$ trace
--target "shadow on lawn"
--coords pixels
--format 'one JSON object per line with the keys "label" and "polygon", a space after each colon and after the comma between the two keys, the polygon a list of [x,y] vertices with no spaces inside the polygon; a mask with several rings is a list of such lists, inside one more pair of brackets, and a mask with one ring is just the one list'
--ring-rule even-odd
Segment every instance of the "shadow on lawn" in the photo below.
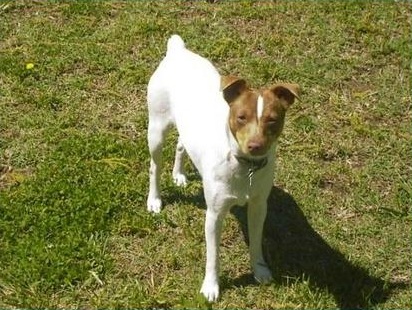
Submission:
{"label": "shadow on lawn", "polygon": [[[264,230],[264,251],[276,282],[287,285],[291,278],[308,280],[311,285],[317,288],[325,289],[333,295],[339,307],[355,309],[366,308],[384,302],[390,295],[391,287],[381,279],[371,276],[368,271],[353,264],[346,259],[343,254],[334,249],[310,226],[303,213],[291,195],[274,186],[268,200],[268,213]],[[246,208],[234,207],[232,212],[240,222],[247,241]],[[254,282],[251,274],[234,280],[233,285],[247,285]]]}

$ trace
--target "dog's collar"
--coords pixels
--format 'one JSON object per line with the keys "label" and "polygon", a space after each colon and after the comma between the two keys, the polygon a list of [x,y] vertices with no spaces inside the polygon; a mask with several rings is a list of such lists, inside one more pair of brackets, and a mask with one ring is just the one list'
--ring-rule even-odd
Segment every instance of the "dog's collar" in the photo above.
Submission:
{"label": "dog's collar", "polygon": [[243,164],[248,166],[249,172],[249,174],[252,174],[257,171],[263,168],[267,165],[268,161],[267,157],[256,159],[249,158],[241,156],[235,156],[239,163]]}

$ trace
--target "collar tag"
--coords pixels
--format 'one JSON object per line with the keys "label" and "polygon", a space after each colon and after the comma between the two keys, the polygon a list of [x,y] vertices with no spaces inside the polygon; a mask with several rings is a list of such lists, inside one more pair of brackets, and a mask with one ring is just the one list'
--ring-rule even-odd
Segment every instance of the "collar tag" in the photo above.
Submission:
{"label": "collar tag", "polygon": [[249,181],[249,185],[251,188],[252,184],[252,180],[255,170],[253,168],[249,168],[247,176],[248,176]]}
{"label": "collar tag", "polygon": [[255,172],[265,167],[268,162],[268,161],[267,157],[260,159],[256,160],[238,156],[236,156],[237,160],[242,164],[248,166],[248,171],[247,176],[249,180],[249,187],[253,186],[252,185],[252,179]]}

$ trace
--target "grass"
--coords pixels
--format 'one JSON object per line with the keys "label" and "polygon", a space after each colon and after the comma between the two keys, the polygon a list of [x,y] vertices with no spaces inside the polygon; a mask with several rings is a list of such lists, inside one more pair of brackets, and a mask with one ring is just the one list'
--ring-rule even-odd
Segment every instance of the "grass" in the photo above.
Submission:
{"label": "grass", "polygon": [[410,44],[411,3],[400,1],[279,1],[275,2],[221,1],[212,4],[204,1],[138,1],[134,2],[84,1],[2,1],[0,7],[0,306],[6,308],[183,308],[210,307],[198,293],[204,269],[205,251],[203,231],[204,204],[199,177],[189,164],[191,184],[185,189],[174,188],[170,176],[174,145],[171,137],[165,151],[167,170],[163,176],[165,208],[159,216],[148,215],[145,205],[148,177],[145,94],[147,81],[164,53],[166,40],[172,33],[180,33],[191,49],[209,58],[222,72],[244,77],[257,87],[280,81],[298,82],[304,91],[301,99],[290,111],[278,151],[277,173],[269,203],[263,248],[276,280],[269,286],[256,286],[250,273],[244,209],[235,207],[226,221],[222,243],[222,297],[212,308],[279,308],[344,308],[405,309],[411,307],[411,200],[412,192],[410,156],[411,149]]}

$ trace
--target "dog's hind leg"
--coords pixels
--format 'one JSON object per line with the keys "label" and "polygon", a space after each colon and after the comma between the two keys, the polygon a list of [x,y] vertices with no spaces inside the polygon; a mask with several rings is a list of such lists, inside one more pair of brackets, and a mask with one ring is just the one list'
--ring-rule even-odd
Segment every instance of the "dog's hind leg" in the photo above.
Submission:
{"label": "dog's hind leg", "polygon": [[160,194],[160,180],[162,165],[162,149],[165,136],[168,130],[167,126],[163,126],[156,121],[149,121],[148,136],[148,142],[150,154],[151,156],[149,172],[149,192],[147,202],[147,207],[149,212],[159,213],[161,209],[162,204]]}
{"label": "dog's hind leg", "polygon": [[160,212],[162,204],[160,194],[160,180],[162,165],[162,149],[164,141],[169,130],[173,124],[173,120],[171,116],[168,97],[166,93],[162,90],[161,85],[158,85],[158,80],[155,76],[149,84],[148,93],[148,108],[149,114],[148,137],[148,145],[151,158],[150,162],[149,177],[150,181],[149,186],[149,192],[147,202],[148,211],[156,213]]}
{"label": "dog's hind leg", "polygon": [[175,184],[179,186],[186,186],[187,182],[187,179],[185,173],[184,166],[185,150],[183,145],[179,138],[177,145],[176,150],[174,165],[172,174]]}

